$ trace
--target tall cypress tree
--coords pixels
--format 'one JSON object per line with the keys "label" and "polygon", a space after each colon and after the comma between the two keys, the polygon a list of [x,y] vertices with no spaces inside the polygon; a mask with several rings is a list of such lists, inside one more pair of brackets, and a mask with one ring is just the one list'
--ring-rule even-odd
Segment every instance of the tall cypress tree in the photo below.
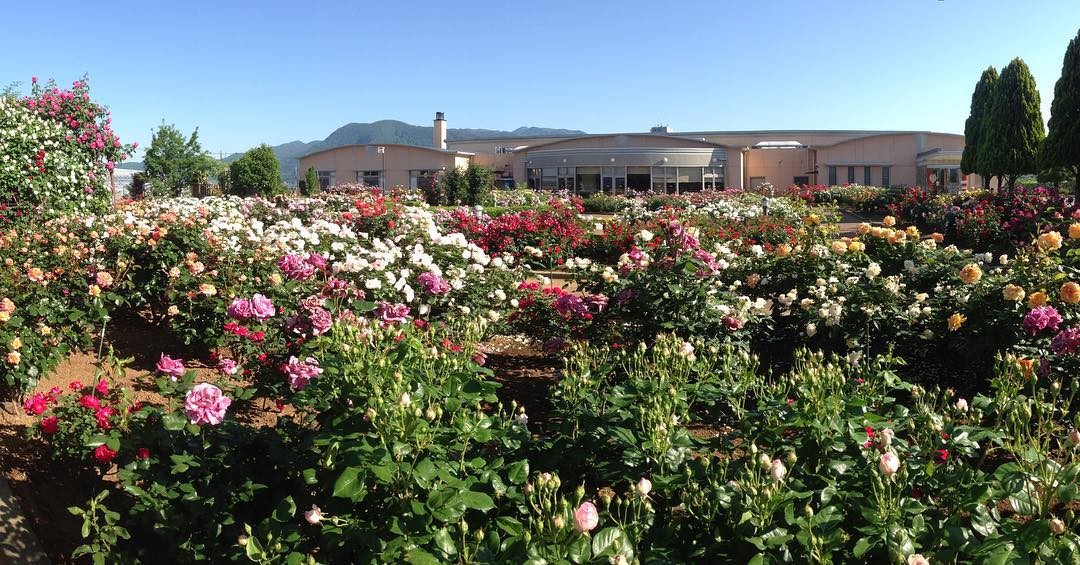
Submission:
{"label": "tall cypress tree", "polygon": [[979,135],[978,168],[1008,177],[1009,188],[1014,187],[1017,176],[1037,172],[1039,150],[1046,135],[1040,108],[1040,97],[1033,77],[1022,59],[1016,58],[1002,70],[999,82],[991,98],[990,109],[985,124]]}
{"label": "tall cypress tree", "polygon": [[980,139],[980,133],[983,128],[993,92],[999,80],[999,76],[994,66],[989,66],[982,74],[976,86],[972,96],[969,116],[965,123],[965,144],[961,161],[961,169],[964,174],[977,173],[982,176],[984,188],[989,184],[990,178],[986,171],[978,167],[978,154]]}
{"label": "tall cypress tree", "polygon": [[1060,167],[1070,169],[1074,177],[1074,191],[1080,191],[1080,30],[1077,37],[1070,41],[1064,57],[1062,73],[1055,86],[1049,122],[1049,132],[1042,148],[1041,163],[1044,169],[1056,168]]}
{"label": "tall cypress tree", "polygon": [[304,188],[301,193],[305,196],[311,196],[318,193],[321,189],[321,186],[316,169],[310,166],[306,173]]}

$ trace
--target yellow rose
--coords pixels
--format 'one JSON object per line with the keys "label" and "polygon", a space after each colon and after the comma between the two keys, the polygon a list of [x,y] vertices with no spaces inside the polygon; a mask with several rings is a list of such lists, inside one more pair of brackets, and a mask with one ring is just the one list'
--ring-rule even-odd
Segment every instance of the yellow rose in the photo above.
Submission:
{"label": "yellow rose", "polygon": [[858,234],[864,235],[870,231],[872,227],[869,223],[863,222],[858,225],[857,230]]}
{"label": "yellow rose", "polygon": [[1068,304],[1076,304],[1080,303],[1080,284],[1070,281],[1063,284],[1060,290],[1060,296],[1062,301]]}
{"label": "yellow rose", "polygon": [[973,284],[978,282],[981,278],[983,273],[981,269],[977,264],[969,263],[960,271],[960,277],[963,282],[967,284]]}
{"label": "yellow rose", "polygon": [[206,296],[212,296],[216,295],[217,291],[216,287],[214,285],[207,283],[203,283],[199,285],[199,292]]}
{"label": "yellow rose", "polygon": [[1003,290],[1003,297],[1007,300],[1017,302],[1022,301],[1026,294],[1023,288],[1014,284],[1008,284]]}
{"label": "yellow rose", "polygon": [[22,344],[20,337],[14,337],[9,343],[9,348],[15,350],[21,349]]}
{"label": "yellow rose", "polygon": [[920,236],[920,232],[916,226],[912,225],[905,229],[908,236],[912,238],[917,238]]}
{"label": "yellow rose", "polygon": [[1052,231],[1047,233],[1043,234],[1038,237],[1037,244],[1040,249],[1044,251],[1052,251],[1060,249],[1062,245],[1062,236],[1057,231]]}
{"label": "yellow rose", "polygon": [[4,323],[10,320],[11,314],[6,311],[0,310],[0,323]]}
{"label": "yellow rose", "polygon": [[1034,308],[1046,305],[1048,302],[1048,297],[1045,292],[1039,291],[1031,293],[1028,299],[1028,308]]}
{"label": "yellow rose", "polygon": [[93,297],[99,297],[101,294],[101,288],[97,285],[92,283],[89,287],[88,293]]}
{"label": "yellow rose", "polygon": [[170,305],[167,311],[168,315],[171,316],[176,316],[179,312],[179,308],[175,305]]}
{"label": "yellow rose", "polygon": [[817,214],[809,214],[804,220],[806,224],[811,226],[818,225],[821,221],[821,217]]}
{"label": "yellow rose", "polygon": [[848,250],[851,252],[861,252],[865,250],[865,244],[859,241],[851,241],[848,245]]}
{"label": "yellow rose", "polygon": [[896,223],[896,218],[890,215],[884,217],[882,221],[882,225],[886,227],[893,227]]}
{"label": "yellow rose", "polygon": [[1070,239],[1080,239],[1080,223],[1074,223],[1069,226],[1068,233]]}
{"label": "yellow rose", "polygon": [[838,254],[842,254],[846,252],[848,247],[846,243],[842,241],[838,240],[831,243],[831,249],[834,253]]}
{"label": "yellow rose", "polygon": [[948,319],[948,329],[951,331],[956,331],[966,322],[967,318],[963,315],[959,313],[953,313]]}

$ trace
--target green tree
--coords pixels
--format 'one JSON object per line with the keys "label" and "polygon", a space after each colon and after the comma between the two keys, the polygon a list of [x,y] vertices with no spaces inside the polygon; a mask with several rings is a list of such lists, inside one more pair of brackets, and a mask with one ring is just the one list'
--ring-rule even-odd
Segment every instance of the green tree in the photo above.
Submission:
{"label": "green tree", "polygon": [[[1069,172],[1074,180],[1074,190],[1080,190],[1080,30],[1077,36],[1070,41],[1065,53],[1061,75],[1055,86],[1049,122],[1049,131],[1041,150],[1041,168],[1045,171],[1058,170],[1058,174]],[[1058,175],[1050,174],[1051,178]]]}
{"label": "green tree", "polygon": [[972,96],[969,116],[965,123],[965,144],[961,161],[961,169],[964,174],[976,173],[983,177],[984,189],[990,181],[990,177],[985,170],[978,168],[978,154],[981,132],[985,125],[985,120],[993,92],[999,80],[999,75],[992,65],[983,72],[976,86]]}
{"label": "green tree", "polygon": [[977,169],[994,173],[1000,177],[1004,174],[1010,188],[1014,187],[1018,176],[1038,172],[1038,157],[1045,133],[1040,107],[1040,97],[1033,77],[1023,59],[1015,58],[1002,72],[997,86],[993,91],[989,111],[986,117],[985,128],[980,131]]}
{"label": "green tree", "polygon": [[464,203],[471,206],[482,204],[483,201],[490,192],[494,181],[494,172],[490,169],[470,162],[466,168],[464,173],[466,184]]}
{"label": "green tree", "polygon": [[305,196],[311,196],[318,193],[320,191],[321,187],[316,169],[314,167],[310,167],[306,172],[304,182],[301,186],[301,193]]}
{"label": "green tree", "polygon": [[438,204],[454,205],[464,203],[467,193],[468,186],[466,177],[462,168],[452,168],[445,172],[440,179],[440,189],[438,192]]}
{"label": "green tree", "polygon": [[248,151],[236,161],[231,164],[229,170],[230,184],[229,188],[232,193],[244,196],[260,195],[269,197],[283,192],[283,188],[278,161],[271,148],[267,144],[263,144],[258,147]]}
{"label": "green tree", "polygon": [[209,176],[214,166],[214,160],[207,153],[203,151],[199,142],[197,127],[187,140],[173,124],[163,124],[153,134],[152,140],[145,157],[145,169],[150,185],[152,194],[160,196],[180,196],[184,190],[199,182],[204,182]]}

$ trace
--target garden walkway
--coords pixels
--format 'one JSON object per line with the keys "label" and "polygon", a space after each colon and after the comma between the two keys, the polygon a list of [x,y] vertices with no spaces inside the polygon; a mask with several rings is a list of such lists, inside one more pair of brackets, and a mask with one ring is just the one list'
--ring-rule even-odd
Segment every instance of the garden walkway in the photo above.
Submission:
{"label": "garden walkway", "polygon": [[841,209],[839,212],[841,216],[841,220],[838,226],[839,235],[844,236],[852,236],[856,235],[859,223],[874,223],[870,219],[848,210]]}

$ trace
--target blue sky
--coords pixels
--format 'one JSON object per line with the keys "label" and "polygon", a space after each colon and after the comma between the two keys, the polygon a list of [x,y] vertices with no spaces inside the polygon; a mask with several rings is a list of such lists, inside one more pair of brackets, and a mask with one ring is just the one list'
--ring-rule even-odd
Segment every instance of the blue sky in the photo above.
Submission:
{"label": "blue sky", "polygon": [[997,0],[809,1],[550,1],[516,2],[219,1],[143,2],[51,2],[47,10],[35,3],[19,2],[7,7],[0,42],[0,86],[37,76],[67,84],[88,73],[94,98],[113,109],[114,126],[123,140],[148,144],[152,129],[164,120],[188,132],[198,125],[204,148],[216,153],[241,151],[257,144],[322,139],[340,125],[388,118],[428,126],[435,111],[445,111],[450,127],[510,129],[523,125],[580,129],[590,132],[641,131],[663,122],[677,131],[767,129],[922,129],[962,133],[973,87],[983,69],[1021,57],[1030,65],[1041,93],[1046,120],[1066,45],[1080,28],[1080,0],[1001,1]]}

